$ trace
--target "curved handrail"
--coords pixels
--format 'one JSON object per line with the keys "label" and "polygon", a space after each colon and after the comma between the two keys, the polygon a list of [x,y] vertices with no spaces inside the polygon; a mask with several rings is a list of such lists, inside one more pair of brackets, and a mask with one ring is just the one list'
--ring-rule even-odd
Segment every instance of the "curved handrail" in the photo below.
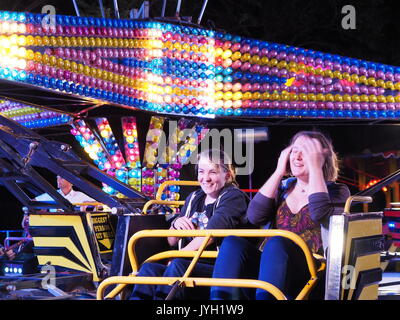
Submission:
{"label": "curved handrail", "polygon": [[172,185],[189,186],[198,186],[200,185],[198,181],[173,180],[169,180],[164,182],[159,186],[159,187],[156,194],[156,198],[152,200],[147,201],[144,206],[142,210],[142,214],[147,214],[147,211],[150,207],[151,206],[155,204],[169,205],[176,206],[180,206],[184,205],[185,201],[183,200],[180,201],[176,200],[162,200],[161,198],[164,191],[167,187]]}
{"label": "curved handrail", "polygon": [[179,206],[184,205],[185,201],[178,201],[160,200],[154,200],[154,199],[146,202],[142,210],[142,214],[146,215],[147,213],[147,211],[151,205],[157,204],[168,205],[172,205]]}
{"label": "curved handrail", "polygon": [[159,187],[156,194],[156,200],[161,200],[161,196],[165,188],[172,185],[187,186],[198,186],[201,184],[197,181],[193,181],[177,180],[169,180],[164,182],[159,186]]}
{"label": "curved handrail", "polygon": [[[233,279],[211,278],[187,278],[187,282],[191,283],[191,287],[195,284],[197,286],[215,286],[234,287],[255,288],[259,288],[271,293],[277,300],[287,300],[286,296],[276,287],[268,282],[252,279]],[[178,281],[183,280],[179,277],[144,277],[122,276],[116,276],[105,279],[99,286],[97,292],[97,300],[102,300],[105,289],[109,286],[118,284],[125,287],[127,285],[138,284],[161,285],[173,285]],[[107,297],[112,295],[115,296],[120,292],[113,294],[116,288],[109,293]]]}
{"label": "curved handrail", "polygon": [[372,197],[368,196],[360,196],[354,195],[352,196],[351,196],[347,199],[345,204],[344,211],[345,214],[349,214],[352,202],[371,203],[372,201]]}
{"label": "curved handrail", "polygon": [[[291,231],[272,229],[267,230],[249,229],[239,229],[235,230],[229,229],[212,229],[208,230],[142,230],[135,233],[130,239],[128,245],[128,254],[133,273],[138,271],[138,266],[136,254],[134,248],[138,240],[142,238],[153,237],[205,237],[209,235],[212,237],[225,237],[229,236],[248,237],[269,237],[280,236],[288,238],[297,244],[304,252],[311,276],[316,276],[316,269],[313,257],[307,245],[301,237]],[[194,255],[199,251],[192,251]]]}

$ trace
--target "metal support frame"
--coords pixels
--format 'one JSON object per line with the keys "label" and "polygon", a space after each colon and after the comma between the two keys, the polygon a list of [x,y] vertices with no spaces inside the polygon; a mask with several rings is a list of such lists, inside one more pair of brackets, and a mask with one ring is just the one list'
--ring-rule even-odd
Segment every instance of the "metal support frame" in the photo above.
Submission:
{"label": "metal support frame", "polygon": [[176,9],[175,14],[176,17],[179,17],[180,13],[181,6],[182,0],[178,0]]}
{"label": "metal support frame", "polygon": [[75,11],[77,16],[80,17],[79,6],[78,8],[77,2],[76,0],[72,0]]}
{"label": "metal support frame", "polygon": [[114,13],[116,18],[119,19],[120,19],[120,15],[119,11],[118,2],[117,0],[113,0],[114,8]]}
{"label": "metal support frame", "polygon": [[130,18],[133,19],[145,19],[149,18],[149,11],[150,5],[148,0],[145,0],[139,9],[134,9],[130,10]]}
{"label": "metal support frame", "polygon": [[103,0],[98,0],[99,2],[100,9],[102,17],[103,18],[105,18],[104,6],[103,5]]}
{"label": "metal support frame", "polygon": [[200,24],[205,10],[208,2],[208,0],[204,0],[202,8],[199,16],[197,22],[197,24]]}
{"label": "metal support frame", "polygon": [[167,0],[163,0],[162,10],[161,15],[161,17],[164,17],[165,16],[166,6]]}
{"label": "metal support frame", "polygon": [[[0,116],[0,183],[7,187],[28,210],[56,208],[61,209],[66,212],[74,212],[74,206],[57,192],[53,186],[35,170],[34,166],[48,169],[56,175],[60,175],[88,195],[111,208],[117,208],[119,213],[133,213],[140,209],[148,199],[142,194],[132,189],[127,185],[107,175],[92,165],[85,162],[76,155],[69,146],[59,142],[48,140],[12,120]],[[87,176],[112,187],[127,197],[127,199],[117,199],[107,194],[86,178]],[[25,188],[46,193],[55,200],[55,203],[50,203],[33,201],[24,190]],[[30,147],[34,143],[36,147],[34,153]]]}

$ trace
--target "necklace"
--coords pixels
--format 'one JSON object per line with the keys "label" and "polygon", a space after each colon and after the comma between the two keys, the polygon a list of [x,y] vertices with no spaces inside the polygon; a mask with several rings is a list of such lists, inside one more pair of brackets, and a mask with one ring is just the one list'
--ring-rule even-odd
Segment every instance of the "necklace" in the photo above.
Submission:
{"label": "necklace", "polygon": [[306,189],[302,187],[301,187],[297,182],[296,187],[297,185],[300,190],[300,192],[304,193],[306,190]]}

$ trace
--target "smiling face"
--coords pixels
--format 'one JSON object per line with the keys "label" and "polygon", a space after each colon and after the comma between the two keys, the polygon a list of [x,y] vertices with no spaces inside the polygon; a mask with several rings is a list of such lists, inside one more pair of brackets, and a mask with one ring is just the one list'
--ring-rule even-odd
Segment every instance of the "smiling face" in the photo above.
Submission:
{"label": "smiling face", "polygon": [[293,142],[292,147],[292,149],[290,155],[290,165],[291,173],[296,177],[308,177],[309,173],[309,169],[303,160],[302,147],[302,146],[306,140],[311,139],[305,136],[300,136]]}
{"label": "smiling face", "polygon": [[224,187],[230,173],[224,171],[221,167],[213,163],[206,157],[200,157],[198,164],[198,180],[202,189],[208,197],[216,199],[220,191]]}

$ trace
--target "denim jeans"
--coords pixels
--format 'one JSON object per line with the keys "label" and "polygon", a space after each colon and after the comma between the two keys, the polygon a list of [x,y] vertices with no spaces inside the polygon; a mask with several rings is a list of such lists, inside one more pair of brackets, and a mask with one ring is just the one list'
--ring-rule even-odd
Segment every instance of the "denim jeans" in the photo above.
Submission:
{"label": "denim jeans", "polygon": [[[146,263],[142,265],[137,275],[137,276],[150,277],[182,277],[190,263],[190,260],[179,258],[175,258],[168,266],[157,263]],[[130,299],[131,300],[163,300],[166,298],[172,287],[165,285],[147,285],[139,284],[134,286]],[[194,288],[186,288],[178,289],[173,299],[177,300],[190,299],[209,299],[209,287],[196,287]],[[190,276],[193,277],[206,277],[211,278],[213,270],[213,265],[204,263],[197,263]]]}
{"label": "denim jeans", "polygon": [[[281,237],[273,237],[269,239],[264,247],[263,252],[259,251],[257,247],[244,238],[231,236],[224,239],[222,244],[214,267],[213,278],[252,279],[258,279],[271,283],[281,290],[289,299],[295,298],[310,278],[310,276],[304,254],[300,248],[295,243],[288,239]],[[275,299],[271,294],[261,289],[234,288],[228,287],[211,287],[211,300],[228,300],[247,299],[268,300]]]}

